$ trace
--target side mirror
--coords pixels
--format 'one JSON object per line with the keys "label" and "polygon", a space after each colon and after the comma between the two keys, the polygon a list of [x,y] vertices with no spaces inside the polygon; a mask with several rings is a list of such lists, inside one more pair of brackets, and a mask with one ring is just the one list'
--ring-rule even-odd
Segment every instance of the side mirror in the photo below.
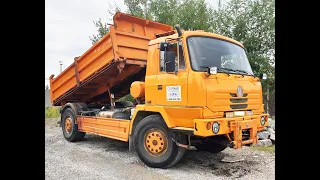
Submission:
{"label": "side mirror", "polygon": [[265,80],[267,79],[267,74],[265,73],[261,74],[260,73],[259,78]]}
{"label": "side mirror", "polygon": [[169,49],[169,43],[165,42],[160,42],[159,47],[160,51],[168,51]]}
{"label": "side mirror", "polygon": [[174,52],[170,51],[166,51],[165,56],[165,68],[166,72],[175,72],[175,57]]}

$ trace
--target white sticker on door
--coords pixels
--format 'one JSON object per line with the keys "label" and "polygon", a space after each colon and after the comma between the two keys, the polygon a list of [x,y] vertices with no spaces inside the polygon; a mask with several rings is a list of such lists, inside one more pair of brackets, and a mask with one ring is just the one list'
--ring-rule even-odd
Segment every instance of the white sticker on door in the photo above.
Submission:
{"label": "white sticker on door", "polygon": [[167,101],[181,101],[181,86],[167,86],[166,89],[166,93]]}

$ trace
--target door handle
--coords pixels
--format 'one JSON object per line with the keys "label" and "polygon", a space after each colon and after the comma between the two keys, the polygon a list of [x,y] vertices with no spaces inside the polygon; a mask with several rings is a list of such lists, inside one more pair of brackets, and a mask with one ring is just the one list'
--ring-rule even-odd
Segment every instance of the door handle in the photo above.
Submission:
{"label": "door handle", "polygon": [[162,85],[158,85],[158,90],[162,90]]}

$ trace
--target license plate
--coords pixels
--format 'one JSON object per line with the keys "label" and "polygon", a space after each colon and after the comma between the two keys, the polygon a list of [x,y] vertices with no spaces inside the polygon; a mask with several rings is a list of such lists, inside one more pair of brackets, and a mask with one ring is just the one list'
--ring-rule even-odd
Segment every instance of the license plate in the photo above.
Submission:
{"label": "license plate", "polygon": [[244,116],[245,114],[245,112],[243,111],[236,111],[235,113],[234,111],[234,116]]}

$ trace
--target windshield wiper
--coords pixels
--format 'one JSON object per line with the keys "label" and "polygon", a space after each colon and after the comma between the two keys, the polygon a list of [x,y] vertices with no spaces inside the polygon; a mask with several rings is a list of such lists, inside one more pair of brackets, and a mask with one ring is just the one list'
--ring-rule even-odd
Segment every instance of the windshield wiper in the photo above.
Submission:
{"label": "windshield wiper", "polygon": [[231,72],[236,72],[235,70],[228,68],[217,68],[217,72],[220,72],[225,73],[229,76],[230,76],[230,72],[231,74],[235,74]]}
{"label": "windshield wiper", "polygon": [[[235,74],[240,72],[244,74],[240,74],[242,75],[249,75],[254,77],[254,75],[249,73],[249,72],[242,70],[235,69],[225,68],[217,68],[217,72],[219,72],[226,73],[229,77],[231,73],[232,74]],[[201,66],[199,67],[205,68],[209,68],[209,66]]]}
{"label": "windshield wiper", "polygon": [[246,75],[254,76],[254,75],[246,71],[242,70],[233,70],[236,71],[241,72],[245,74]]}
{"label": "windshield wiper", "polygon": [[232,72],[236,72],[236,70],[228,68],[217,68],[217,70],[227,71],[231,72],[230,71]]}
{"label": "windshield wiper", "polygon": [[240,75],[245,75],[243,74],[253,76],[255,75],[249,73],[249,72],[242,70],[237,69],[223,68],[217,68],[218,72],[219,70],[222,71],[220,70],[224,71],[226,70],[230,72],[240,73],[238,72],[245,73]]}

